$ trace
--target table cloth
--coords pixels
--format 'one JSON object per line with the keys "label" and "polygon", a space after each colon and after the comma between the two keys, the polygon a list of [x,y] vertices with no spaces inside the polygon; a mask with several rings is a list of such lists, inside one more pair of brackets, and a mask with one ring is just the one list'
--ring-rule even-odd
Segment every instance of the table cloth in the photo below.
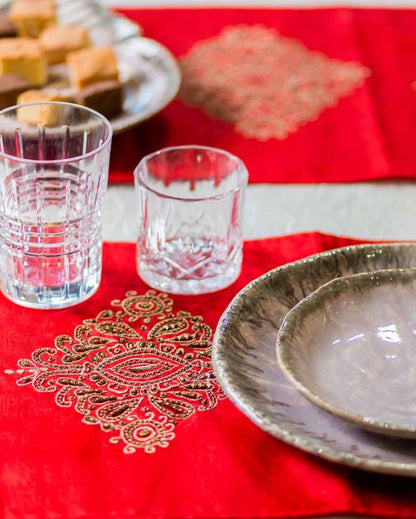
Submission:
{"label": "table cloth", "polygon": [[131,131],[118,136],[114,139],[111,182],[131,182],[134,166],[144,154],[165,146],[194,143],[224,148],[240,156],[250,169],[250,182],[288,183],[307,182],[333,182],[416,177],[416,157],[413,151],[413,128],[416,116],[416,10],[408,10],[332,8],[326,9],[131,9],[120,11],[142,25],[146,36],[162,42],[178,59],[183,72],[183,85],[179,98],[154,118]]}
{"label": "table cloth", "polygon": [[298,517],[343,513],[390,517],[416,517],[415,481],[366,473],[329,463],[282,443],[257,428],[226,399],[214,376],[210,362],[211,333],[228,302],[249,281],[273,267],[323,250],[354,243],[356,240],[315,233],[246,242],[242,275],[234,285],[215,294],[199,296],[170,296],[152,291],[139,280],[135,271],[134,244],[105,244],[103,279],[99,291],[89,300],[71,309],[44,312],[18,307],[0,296],[0,310],[3,325],[0,343],[0,516],[9,519],[203,518]]}

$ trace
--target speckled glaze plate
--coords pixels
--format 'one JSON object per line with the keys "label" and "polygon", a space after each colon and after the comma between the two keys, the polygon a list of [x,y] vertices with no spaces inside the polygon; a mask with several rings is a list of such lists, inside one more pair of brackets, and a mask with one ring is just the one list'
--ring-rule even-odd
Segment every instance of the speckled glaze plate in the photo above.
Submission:
{"label": "speckled glaze plate", "polygon": [[323,253],[277,268],[254,281],[242,290],[233,300],[221,318],[214,337],[213,358],[214,369],[220,382],[231,400],[258,426],[281,440],[326,459],[358,468],[377,472],[416,477],[416,441],[385,436],[367,431],[351,423],[324,411],[305,398],[288,380],[279,367],[276,352],[276,339],[284,317],[295,305],[322,285],[335,278],[358,273],[393,268],[416,268],[416,244],[386,244],[348,247]]}
{"label": "speckled glaze plate", "polygon": [[396,269],[364,273],[338,278],[327,283],[305,298],[286,315],[279,332],[277,347],[279,365],[288,378],[302,394],[323,409],[373,432],[407,438],[416,439],[416,269]]}

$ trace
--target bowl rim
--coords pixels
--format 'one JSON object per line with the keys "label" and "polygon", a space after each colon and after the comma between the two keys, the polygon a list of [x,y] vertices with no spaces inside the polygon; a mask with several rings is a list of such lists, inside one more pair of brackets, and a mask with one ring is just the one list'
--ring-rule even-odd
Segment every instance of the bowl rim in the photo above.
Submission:
{"label": "bowl rim", "polygon": [[399,269],[382,269],[371,272],[358,273],[333,279],[322,285],[295,305],[284,318],[279,330],[276,345],[278,363],[284,374],[295,387],[299,391],[312,402],[324,410],[369,430],[383,434],[388,434],[392,436],[412,438],[416,437],[416,426],[406,426],[380,420],[373,416],[365,416],[330,403],[324,398],[309,388],[299,377],[290,360],[290,353],[296,348],[289,334],[291,329],[308,315],[316,313],[327,298],[337,292],[343,291],[344,293],[354,287],[361,287],[366,290],[371,290],[382,284],[394,284],[399,281],[416,281],[416,268]]}

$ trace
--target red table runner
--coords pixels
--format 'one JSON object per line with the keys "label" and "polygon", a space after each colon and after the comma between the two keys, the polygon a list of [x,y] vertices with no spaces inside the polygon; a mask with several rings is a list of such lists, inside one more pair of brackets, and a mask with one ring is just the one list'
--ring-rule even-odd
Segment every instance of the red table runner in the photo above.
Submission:
{"label": "red table runner", "polygon": [[356,9],[317,9],[311,10],[265,9],[141,9],[121,11],[142,25],[146,35],[164,44],[181,62],[184,80],[181,96],[154,118],[136,129],[115,137],[110,182],[131,182],[133,169],[143,155],[165,146],[185,144],[201,144],[224,148],[240,156],[247,164],[251,182],[289,183],[308,182],[345,182],[391,178],[416,178],[416,155],[414,151],[414,130],[416,118],[416,91],[413,84],[416,80],[416,10]]}
{"label": "red table runner", "polygon": [[106,244],[104,250],[104,268],[101,288],[91,299],[72,309],[44,312],[20,308],[0,296],[2,327],[0,338],[0,516],[6,519],[39,519],[222,518],[295,518],[329,514],[357,514],[390,517],[416,517],[416,501],[413,480],[369,474],[329,463],[282,443],[260,430],[227,400],[215,380],[210,363],[211,333],[228,302],[247,282],[273,267],[319,251],[354,243],[353,240],[311,233],[245,243],[243,274],[234,285],[216,294],[193,297],[171,297],[148,290],[135,273],[134,244]]}

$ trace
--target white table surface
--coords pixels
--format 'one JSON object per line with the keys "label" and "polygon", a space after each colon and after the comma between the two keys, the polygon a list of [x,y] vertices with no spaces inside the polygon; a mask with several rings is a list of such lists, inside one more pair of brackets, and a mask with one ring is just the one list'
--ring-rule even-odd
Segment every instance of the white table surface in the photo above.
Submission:
{"label": "white table surface", "polygon": [[[416,240],[416,183],[406,182],[381,182],[377,183],[285,185],[250,185],[247,190],[244,227],[245,238],[249,239],[315,230],[366,239],[389,240]],[[135,222],[133,217],[135,202],[133,186],[119,185],[109,187],[104,210],[104,236],[106,240],[118,240],[134,241],[136,236]],[[246,5],[265,6],[295,6],[310,7],[336,5],[340,3],[329,0],[168,0],[104,0],[110,6],[144,5],[149,7],[164,6],[213,6],[217,5],[238,6]],[[416,7],[416,0],[343,0],[342,4],[352,6]]]}

